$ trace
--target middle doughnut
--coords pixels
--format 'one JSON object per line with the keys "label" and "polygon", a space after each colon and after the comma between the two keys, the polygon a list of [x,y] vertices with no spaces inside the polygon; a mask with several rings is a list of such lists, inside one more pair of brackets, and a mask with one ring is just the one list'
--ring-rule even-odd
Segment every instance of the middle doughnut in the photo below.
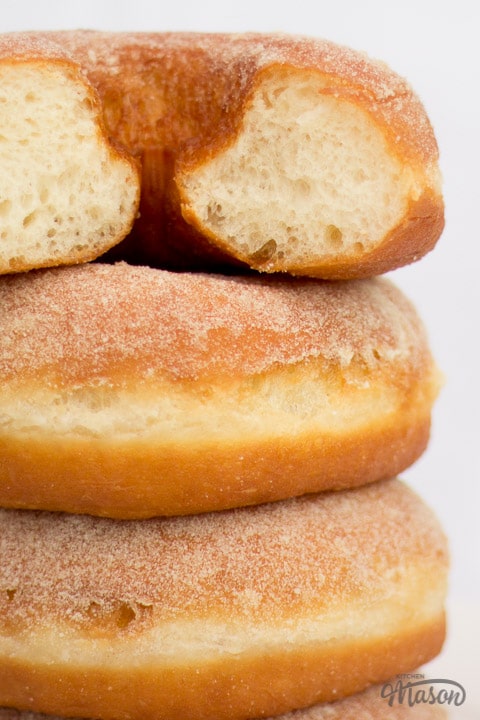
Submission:
{"label": "middle doughnut", "polygon": [[438,373],[430,353],[422,324],[408,300],[385,278],[335,283],[307,280],[180,274],[119,264],[113,266],[96,264],[4,277],[0,279],[0,375],[3,384],[0,399],[0,506],[52,510],[123,518],[143,518],[159,515],[190,514],[267,502],[312,492],[352,487],[396,475],[418,458],[428,442],[431,408],[438,389]]}

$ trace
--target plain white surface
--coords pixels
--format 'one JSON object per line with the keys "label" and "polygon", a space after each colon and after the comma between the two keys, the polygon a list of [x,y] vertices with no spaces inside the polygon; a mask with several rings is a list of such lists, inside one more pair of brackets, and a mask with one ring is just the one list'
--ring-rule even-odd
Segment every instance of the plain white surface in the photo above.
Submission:
{"label": "plain white surface", "polygon": [[231,5],[222,0],[177,0],[173,3],[124,0],[68,2],[58,0],[2,1],[0,30],[88,28],[114,30],[281,31],[324,37],[350,46],[381,59],[408,79],[423,100],[434,126],[440,147],[447,212],[447,227],[435,251],[415,265],[395,272],[392,276],[416,304],[426,324],[435,356],[446,377],[446,384],[435,409],[431,445],[422,459],[402,476],[435,508],[451,541],[452,564],[450,599],[450,634],[446,649],[432,669],[467,686],[467,702],[451,716],[469,720],[480,717],[480,701],[476,678],[477,650],[480,646],[478,608],[480,603],[479,458],[480,433],[479,411],[480,389],[477,351],[479,334],[480,282],[479,271],[480,141],[480,56],[478,33],[480,26],[480,4],[475,0],[438,1],[406,0],[394,3],[384,0],[345,0],[287,3],[253,0],[239,0]]}
{"label": "plain white surface", "polygon": [[446,644],[441,655],[426,666],[423,670],[428,678],[440,678],[453,680],[459,683],[466,689],[466,700],[460,707],[449,710],[449,720],[480,720],[480,688],[478,664],[478,649],[480,645],[480,626],[478,618],[478,602],[450,598],[448,605],[448,619],[449,631]]}

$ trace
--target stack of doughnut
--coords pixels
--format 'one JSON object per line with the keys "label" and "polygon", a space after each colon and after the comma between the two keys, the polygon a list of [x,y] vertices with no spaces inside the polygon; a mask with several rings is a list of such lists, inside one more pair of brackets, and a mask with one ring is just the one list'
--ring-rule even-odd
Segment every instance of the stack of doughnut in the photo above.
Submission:
{"label": "stack of doughnut", "polygon": [[0,720],[87,718],[98,720],[341,720],[432,720],[445,717],[439,705],[390,704],[381,687],[400,674],[411,673],[440,652],[444,639],[448,553],[444,533],[430,508],[396,476],[417,460],[428,445],[432,407],[442,382],[416,309],[383,274],[420,258],[433,248],[444,226],[437,144],[424,108],[407,83],[381,63],[326,41],[276,35],[118,34],[81,31],[13,34],[0,36],[0,704]]}

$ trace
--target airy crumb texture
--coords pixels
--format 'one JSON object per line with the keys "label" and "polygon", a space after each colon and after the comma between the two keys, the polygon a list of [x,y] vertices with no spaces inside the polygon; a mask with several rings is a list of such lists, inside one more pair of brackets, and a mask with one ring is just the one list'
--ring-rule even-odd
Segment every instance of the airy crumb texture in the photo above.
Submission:
{"label": "airy crumb texture", "polygon": [[420,258],[434,246],[443,228],[443,205],[436,139],[422,104],[406,82],[380,62],[325,40],[277,34],[113,33],[70,31],[52,33],[5,35],[3,42],[18,52],[31,55],[50,42],[67,54],[85,73],[100,98],[108,133],[139,161],[142,168],[142,193],[140,214],[132,235],[114,251],[114,258],[175,269],[221,269],[247,266],[258,270],[339,279],[377,275]]}
{"label": "airy crumb texture", "polygon": [[369,254],[380,245],[392,230],[403,222],[409,211],[409,204],[420,198],[428,182],[439,189],[439,176],[427,178],[414,172],[411,166],[391,151],[384,130],[364,108],[326,91],[324,78],[298,72],[282,73],[277,68],[264,76],[245,113],[241,132],[229,148],[187,174],[182,182],[185,195],[185,212],[194,215],[211,236],[222,239],[232,254],[251,266],[264,271],[312,269],[323,264],[338,264],[338,258],[355,260]]}
{"label": "airy crumb texture", "polygon": [[77,263],[97,257],[127,235],[136,217],[139,198],[139,181],[137,169],[132,160],[118,152],[106,137],[98,98],[90,84],[73,63],[50,57],[47,50],[44,58],[25,60],[5,56],[5,44],[0,40],[0,273],[18,272],[40,267]]}

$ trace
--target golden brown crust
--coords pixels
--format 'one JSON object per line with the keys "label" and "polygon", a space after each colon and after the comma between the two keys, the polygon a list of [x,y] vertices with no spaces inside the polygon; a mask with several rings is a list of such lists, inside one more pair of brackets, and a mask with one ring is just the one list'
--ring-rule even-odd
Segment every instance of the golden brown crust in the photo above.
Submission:
{"label": "golden brown crust", "polygon": [[85,513],[105,517],[131,519],[167,515],[192,514],[269,502],[308,493],[357,487],[376,480],[392,477],[407,468],[421,456],[429,442],[430,420],[418,415],[416,405],[405,419],[396,418],[390,426],[370,426],[355,434],[349,433],[343,436],[314,433],[246,442],[223,443],[208,441],[180,449],[173,443],[162,443],[159,450],[150,441],[92,441],[81,437],[66,440],[50,436],[0,436],[2,462],[0,500],[3,507]]}
{"label": "golden brown crust", "polygon": [[[44,47],[58,47],[59,58],[67,55],[82,68],[100,96],[110,137],[119,143],[141,163],[143,177],[140,216],[130,237],[111,253],[112,258],[176,269],[247,269],[250,263],[235,255],[222,238],[209,231],[190,208],[183,185],[187,173],[227,147],[237,136],[251,97],[266,72],[294,70],[310,71],[324,83],[323,93],[351,102],[371,116],[383,133],[390,152],[422,179],[425,200],[414,201],[399,225],[372,254],[352,256],[338,265],[329,258],[319,266],[283,267],[280,263],[276,269],[334,279],[376,275],[418,258],[433,248],[443,226],[443,204],[437,181],[427,177],[437,175],[438,150],[431,126],[420,102],[406,82],[382,64],[330,42],[292,36],[248,34],[238,35],[172,33],[103,33],[81,31],[7,36],[2,44],[22,57],[37,57]],[[422,214],[422,236],[417,235],[416,219]]]}
{"label": "golden brown crust", "polygon": [[[447,720],[447,714],[441,704],[425,704],[410,706],[405,700],[401,703],[396,703],[389,707],[385,699],[381,694],[383,685],[373,686],[362,692],[341,700],[297,710],[285,715],[277,716],[268,720]],[[27,711],[23,712],[14,709],[0,708],[0,720],[62,720],[62,718],[33,713]],[[394,685],[398,682],[398,678],[393,678],[390,683]],[[414,673],[412,682],[422,674]]]}
{"label": "golden brown crust", "polygon": [[311,277],[321,277],[325,279],[344,280],[352,278],[366,278],[380,275],[391,270],[416,261],[432,250],[444,227],[444,211],[443,204],[439,202],[438,196],[429,191],[422,194],[418,200],[410,202],[407,214],[400,224],[389,233],[382,244],[370,252],[362,254],[362,257],[342,259],[338,257],[333,257],[322,265],[321,271],[315,266],[309,268],[292,266],[288,271],[293,275],[307,275]]}
{"label": "golden brown crust", "polygon": [[[327,645],[323,648],[294,650],[273,658],[268,653],[226,664],[222,661],[210,665],[203,663],[182,667],[180,674],[156,669],[136,668],[120,671],[97,666],[83,672],[77,668],[70,668],[64,663],[40,667],[30,661],[2,663],[2,677],[0,681],[1,702],[26,710],[36,710],[73,717],[94,715],[102,720],[192,720],[246,720],[257,717],[274,716],[317,703],[326,703],[360,692],[374,682],[385,682],[399,668],[404,672],[438,654],[442,646],[445,634],[444,620],[438,620],[419,633],[388,638],[388,653],[383,642],[379,644],[365,642],[365,646],[350,644],[338,649]],[[24,691],[28,683],[28,696]]]}
{"label": "golden brown crust", "polygon": [[0,511],[0,548],[4,559],[0,572],[0,704],[45,712],[116,719],[180,718],[228,720],[278,714],[299,707],[340,698],[426,662],[440,650],[445,632],[443,608],[447,565],[446,539],[433,515],[415,494],[398,481],[388,481],[363,488],[228,512],[182,518],[124,522],[57,514]]}
{"label": "golden brown crust", "polygon": [[7,278],[0,282],[0,317],[2,394],[0,399],[1,505],[8,507],[59,510],[127,518],[200,512],[264,502],[315,491],[350,487],[393,476],[409,466],[425,449],[429,434],[431,408],[438,389],[438,377],[421,323],[409,301],[388,281],[379,279],[344,284],[180,274],[123,265],[89,265]]}

